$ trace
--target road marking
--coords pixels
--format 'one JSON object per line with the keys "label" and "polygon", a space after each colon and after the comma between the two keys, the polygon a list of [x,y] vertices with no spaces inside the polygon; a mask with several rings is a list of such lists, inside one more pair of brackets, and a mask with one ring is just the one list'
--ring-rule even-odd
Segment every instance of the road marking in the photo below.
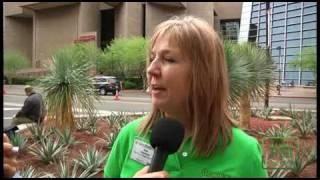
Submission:
{"label": "road marking", "polygon": [[12,103],[4,102],[4,106],[14,106],[21,107],[24,105],[22,104]]}
{"label": "road marking", "polygon": [[20,108],[3,108],[4,111],[16,110],[20,110]]}

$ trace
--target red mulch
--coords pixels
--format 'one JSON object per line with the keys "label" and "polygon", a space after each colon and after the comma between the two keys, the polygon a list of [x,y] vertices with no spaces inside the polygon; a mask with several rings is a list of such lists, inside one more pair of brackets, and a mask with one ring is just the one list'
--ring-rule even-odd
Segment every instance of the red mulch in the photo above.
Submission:
{"label": "red mulch", "polygon": [[[110,131],[107,122],[102,120],[97,120],[97,134],[94,136],[85,132],[81,131],[74,131],[73,135],[75,139],[83,143],[74,145],[69,148],[68,157],[68,161],[70,165],[72,159],[80,156],[80,152],[81,150],[84,154],[87,150],[88,146],[95,145],[104,155],[110,150],[103,148],[104,144],[99,144],[95,143],[101,138],[105,138],[104,137],[103,133],[107,133]],[[22,168],[31,166],[35,168],[36,173],[43,172],[48,172],[57,175],[58,169],[58,164],[50,164],[46,165],[34,157],[34,155],[22,152],[18,154],[19,168],[20,171]],[[261,129],[265,131],[269,128],[276,124],[283,124],[287,125],[290,123],[287,121],[267,121],[260,118],[251,118],[251,126],[250,131],[252,131],[254,135],[258,140],[261,144],[261,137],[254,132]],[[316,163],[313,163],[305,168],[299,177],[316,177]],[[303,145],[301,146],[305,148],[310,148],[310,145],[316,145],[316,137],[308,137],[310,138],[300,139]],[[261,146],[264,147],[264,153],[268,153],[268,144]],[[30,132],[24,130],[23,134],[27,137],[30,137]],[[94,177],[100,178],[104,177],[103,176],[103,172],[101,172]],[[28,147],[32,142],[28,141]],[[289,175],[288,176],[293,177],[295,176]]]}

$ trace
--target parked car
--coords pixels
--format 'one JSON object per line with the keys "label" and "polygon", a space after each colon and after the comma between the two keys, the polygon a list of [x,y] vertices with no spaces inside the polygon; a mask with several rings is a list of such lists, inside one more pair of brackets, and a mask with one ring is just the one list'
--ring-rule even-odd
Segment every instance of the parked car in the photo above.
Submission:
{"label": "parked car", "polygon": [[98,91],[100,95],[107,95],[108,92],[110,92],[114,95],[116,95],[116,91],[117,89],[119,93],[121,91],[121,87],[120,82],[116,77],[112,76],[105,76],[99,75],[94,77],[94,86],[96,90],[97,91]]}

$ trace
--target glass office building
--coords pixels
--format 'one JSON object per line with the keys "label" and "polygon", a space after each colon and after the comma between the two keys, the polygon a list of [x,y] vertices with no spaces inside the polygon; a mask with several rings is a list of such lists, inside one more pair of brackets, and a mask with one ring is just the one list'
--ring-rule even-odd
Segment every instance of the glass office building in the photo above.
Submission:
{"label": "glass office building", "polygon": [[[288,63],[293,60],[298,58],[299,59],[303,58],[303,50],[307,48],[314,48],[315,54],[317,50],[317,2],[270,2],[269,31],[268,33],[269,45],[272,58],[277,67],[274,78],[278,81],[279,76],[282,83],[286,83],[294,82],[295,85],[307,85],[314,81],[313,72],[295,67],[291,67]],[[256,42],[261,47],[266,47],[267,38],[266,37],[267,30],[266,25],[266,15],[267,15],[265,2],[243,2],[239,39],[239,42],[247,41]]]}

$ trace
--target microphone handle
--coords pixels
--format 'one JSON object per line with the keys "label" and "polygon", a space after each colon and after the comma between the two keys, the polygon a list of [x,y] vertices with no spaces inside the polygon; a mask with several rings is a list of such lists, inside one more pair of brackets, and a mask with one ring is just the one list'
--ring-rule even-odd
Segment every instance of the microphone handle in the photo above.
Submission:
{"label": "microphone handle", "polygon": [[154,153],[152,159],[149,170],[148,172],[151,173],[149,172],[154,172],[163,170],[164,166],[168,156],[168,152],[164,150],[160,150],[159,147],[155,147]]}

